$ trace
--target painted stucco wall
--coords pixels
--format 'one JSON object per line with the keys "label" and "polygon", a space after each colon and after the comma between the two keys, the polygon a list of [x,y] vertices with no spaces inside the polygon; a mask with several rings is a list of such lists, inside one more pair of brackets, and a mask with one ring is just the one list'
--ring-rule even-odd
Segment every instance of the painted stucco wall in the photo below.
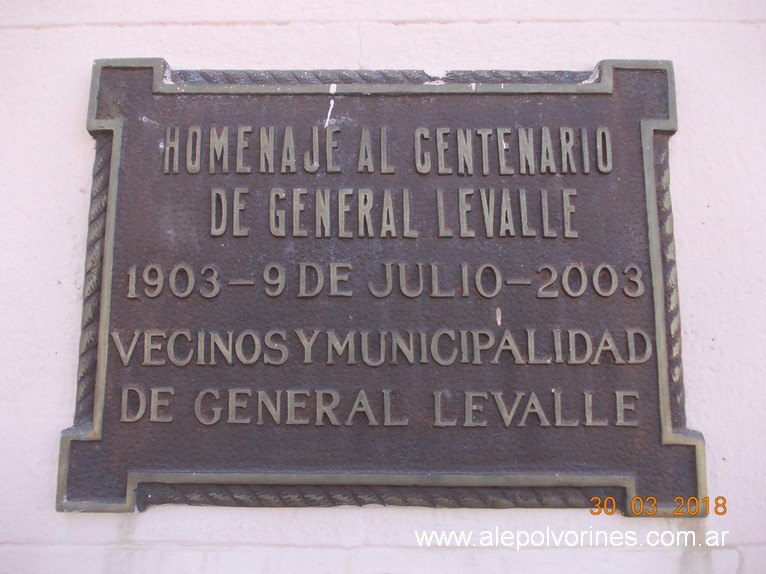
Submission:
{"label": "painted stucco wall", "polygon": [[[707,1],[458,1],[283,0],[278,2],[108,1],[61,2],[0,0],[0,127],[0,326],[0,572],[300,572],[460,572],[479,567],[484,572],[675,572],[754,573],[766,571],[766,516],[762,373],[757,364],[766,347],[766,186],[764,182],[766,115],[763,110],[766,3],[757,0]],[[727,515],[683,521],[594,517],[579,510],[456,510],[412,508],[258,509],[159,507],[131,515],[60,514],[54,508],[60,430],[70,427],[74,408],[84,260],[94,143],[84,128],[92,61],[96,58],[163,56],[173,68],[284,69],[347,68],[589,70],[606,58],[670,59],[675,65],[679,131],[671,140],[671,177],[681,300],[688,426],[706,435],[708,494],[727,497]],[[436,529],[494,530],[587,529],[729,531],[721,548],[450,548],[419,548],[412,531]]]}

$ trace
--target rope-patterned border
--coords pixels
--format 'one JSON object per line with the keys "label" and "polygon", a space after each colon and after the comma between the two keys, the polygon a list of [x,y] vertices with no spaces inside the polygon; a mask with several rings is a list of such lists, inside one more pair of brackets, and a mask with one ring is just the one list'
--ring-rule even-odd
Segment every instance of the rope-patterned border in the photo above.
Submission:
{"label": "rope-patterned border", "polygon": [[407,84],[420,85],[433,82],[439,82],[444,84],[475,83],[514,83],[537,84],[578,83],[585,81],[591,76],[591,72],[535,72],[513,71],[451,71],[441,76],[434,76],[420,70],[313,70],[301,71],[279,70],[172,70],[169,75],[173,82],[195,86],[210,85],[292,85],[315,84],[321,85],[342,84]]}
{"label": "rope-patterned border", "polygon": [[328,507],[343,505],[417,506],[439,508],[592,508],[591,496],[612,496],[618,501],[624,500],[624,491],[618,488],[575,488],[563,487],[541,488],[525,488],[475,487],[469,488],[447,487],[352,486],[330,485],[281,486],[208,484],[203,485],[189,484],[144,483],[139,485],[136,495],[138,509],[143,510],[150,506],[169,503],[195,505],[208,505],[242,507],[305,507],[309,506]]}
{"label": "rope-patterned border", "polygon": [[666,330],[668,345],[668,388],[670,399],[670,409],[673,429],[685,427],[686,423],[684,404],[683,370],[681,352],[681,334],[680,311],[672,206],[669,182],[670,177],[668,135],[654,134],[654,144],[656,168],[655,172],[658,203],[659,229],[661,244],[665,298]]}
{"label": "rope-patterned border", "polygon": [[88,227],[83,294],[82,330],[80,340],[75,419],[75,425],[91,425],[93,420],[94,398],[98,349],[99,313],[100,309],[107,202],[109,186],[113,138],[111,132],[93,134],[96,143]]}

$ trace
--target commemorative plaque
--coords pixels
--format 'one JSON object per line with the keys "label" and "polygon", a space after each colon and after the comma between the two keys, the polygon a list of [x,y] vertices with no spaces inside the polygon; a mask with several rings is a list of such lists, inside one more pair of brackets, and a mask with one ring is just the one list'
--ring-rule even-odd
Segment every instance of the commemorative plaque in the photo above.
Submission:
{"label": "commemorative plaque", "polygon": [[457,507],[590,507],[611,497],[626,514],[639,513],[636,503],[666,515],[676,499],[705,498],[704,445],[701,435],[685,428],[678,297],[668,176],[668,142],[676,127],[672,65],[657,61],[606,61],[591,72],[449,72],[438,78],[418,71],[182,71],[153,60],[99,60],[94,66],[88,126],[96,144],[85,275],[83,328],[74,426],[62,433],[58,510],[129,511],[163,503],[257,506],[369,504]]}

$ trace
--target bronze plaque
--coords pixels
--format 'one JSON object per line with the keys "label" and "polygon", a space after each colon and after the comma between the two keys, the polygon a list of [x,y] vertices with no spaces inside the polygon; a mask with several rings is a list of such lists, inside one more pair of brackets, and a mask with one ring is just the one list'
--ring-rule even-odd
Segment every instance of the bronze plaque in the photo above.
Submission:
{"label": "bronze plaque", "polygon": [[270,506],[371,504],[458,507],[592,507],[611,497],[626,514],[670,514],[676,498],[705,497],[703,437],[685,428],[678,298],[668,177],[668,141],[676,128],[672,65],[657,61],[602,62],[594,72],[450,72],[439,78],[415,71],[180,71],[154,60],[99,60],[94,67],[88,126],[96,144],[84,290],[84,315],[75,422],[62,436],[57,508],[61,510],[128,511],[164,503]]}

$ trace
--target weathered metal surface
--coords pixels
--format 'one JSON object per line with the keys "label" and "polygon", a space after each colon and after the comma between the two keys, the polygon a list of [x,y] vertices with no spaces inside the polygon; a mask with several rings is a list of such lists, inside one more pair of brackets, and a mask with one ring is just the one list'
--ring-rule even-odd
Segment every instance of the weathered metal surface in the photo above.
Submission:
{"label": "weathered metal surface", "polygon": [[672,67],[666,62],[602,62],[594,73],[453,72],[437,79],[420,72],[258,72],[172,71],[160,60],[108,60],[95,63],[88,123],[96,148],[85,282],[83,331],[75,424],[62,435],[58,509],[124,511],[169,502],[255,506],[363,504],[370,503],[440,506],[592,506],[592,497],[614,496],[629,514],[633,497],[654,498],[660,515],[674,508],[673,498],[705,497],[703,437],[684,428],[679,317],[668,181],[668,139],[676,128]]}

